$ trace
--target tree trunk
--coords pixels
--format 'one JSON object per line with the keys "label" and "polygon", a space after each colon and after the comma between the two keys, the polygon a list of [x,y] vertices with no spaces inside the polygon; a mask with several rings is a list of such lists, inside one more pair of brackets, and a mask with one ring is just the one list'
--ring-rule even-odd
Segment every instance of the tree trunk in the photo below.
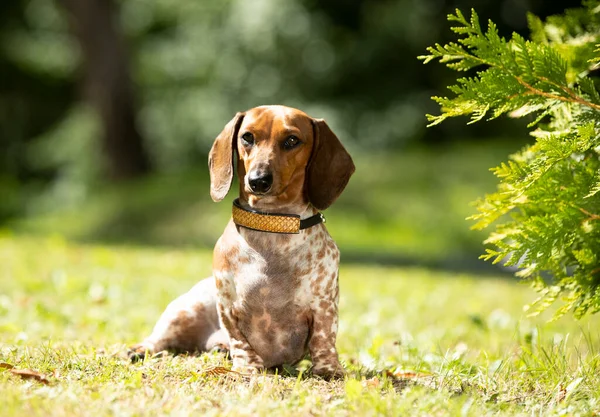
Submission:
{"label": "tree trunk", "polygon": [[140,176],[150,171],[150,162],[141,136],[136,126],[134,92],[129,73],[128,60],[124,39],[119,32],[116,22],[115,3],[111,0],[57,0],[68,13],[72,32],[79,42],[83,58],[84,70],[83,90],[86,98],[99,114],[103,130],[103,149],[106,154],[110,176],[116,180],[128,179]]}

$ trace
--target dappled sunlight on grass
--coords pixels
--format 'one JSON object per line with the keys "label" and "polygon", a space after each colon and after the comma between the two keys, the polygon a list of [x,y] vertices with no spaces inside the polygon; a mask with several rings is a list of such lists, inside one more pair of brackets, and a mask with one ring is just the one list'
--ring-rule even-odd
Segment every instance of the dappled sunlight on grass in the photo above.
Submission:
{"label": "dappled sunlight on grass", "polygon": [[521,307],[535,297],[533,291],[511,279],[431,271],[427,269],[343,266],[341,270],[340,328],[337,345],[348,374],[346,380],[327,382],[299,374],[292,368],[278,371],[282,374],[244,378],[234,375],[212,375],[206,371],[216,366],[231,366],[223,356],[215,353],[198,356],[166,356],[131,365],[125,356],[126,347],[146,335],[167,303],[211,272],[211,251],[120,246],[72,244],[61,238],[25,238],[5,234],[0,240],[0,362],[47,374],[49,385],[22,379],[0,368],[0,389],[3,393],[3,415],[21,415],[23,408],[35,414],[137,414],[142,413],[187,414],[195,412],[249,415],[276,413],[324,414],[343,412],[423,415],[457,413],[464,409],[475,415],[490,413],[579,413],[598,409],[600,350],[598,316],[575,321],[569,317],[549,323],[550,312],[542,317],[527,318]]}

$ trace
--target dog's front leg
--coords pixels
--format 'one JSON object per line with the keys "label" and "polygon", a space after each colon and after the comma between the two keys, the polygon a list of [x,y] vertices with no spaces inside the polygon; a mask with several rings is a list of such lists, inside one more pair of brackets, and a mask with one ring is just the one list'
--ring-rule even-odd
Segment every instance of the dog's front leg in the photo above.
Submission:
{"label": "dog's front leg", "polygon": [[311,336],[308,345],[313,365],[312,373],[325,378],[338,378],[344,376],[344,370],[339,361],[338,354],[335,346],[338,326],[338,296],[337,283],[336,281],[335,290],[330,296],[325,296],[317,297],[312,304],[312,309],[313,319]]}
{"label": "dog's front leg", "polygon": [[239,329],[234,309],[228,308],[219,302],[218,307],[219,314],[223,327],[228,331],[230,342],[230,353],[233,364],[232,370],[244,373],[258,373],[264,370],[264,366],[262,358],[257,354]]}
{"label": "dog's front leg", "polygon": [[234,371],[246,373],[258,373],[264,369],[263,360],[254,350],[240,329],[238,317],[239,311],[235,306],[239,302],[236,284],[236,276],[243,275],[240,271],[241,265],[246,265],[250,260],[240,258],[239,242],[237,238],[237,232],[234,225],[232,221],[215,246],[213,261],[213,270],[217,292],[217,309],[222,326],[226,331],[229,337],[230,355],[232,359]]}
{"label": "dog's front leg", "polygon": [[256,353],[239,328],[235,305],[237,294],[233,276],[231,272],[225,269],[215,270],[216,285],[218,292],[217,309],[220,321],[229,336],[229,352],[233,362],[233,370],[238,372],[247,373],[258,373],[264,369],[262,358]]}

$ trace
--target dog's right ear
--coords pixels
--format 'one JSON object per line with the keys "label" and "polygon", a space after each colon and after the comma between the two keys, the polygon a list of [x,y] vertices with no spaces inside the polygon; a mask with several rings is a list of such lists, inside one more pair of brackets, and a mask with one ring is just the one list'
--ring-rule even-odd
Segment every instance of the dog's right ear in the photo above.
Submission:
{"label": "dog's right ear", "polygon": [[233,179],[233,161],[237,135],[245,113],[237,113],[233,119],[225,126],[223,130],[216,138],[209,154],[209,168],[211,183],[210,194],[212,199],[216,202],[220,201],[225,197],[229,190]]}

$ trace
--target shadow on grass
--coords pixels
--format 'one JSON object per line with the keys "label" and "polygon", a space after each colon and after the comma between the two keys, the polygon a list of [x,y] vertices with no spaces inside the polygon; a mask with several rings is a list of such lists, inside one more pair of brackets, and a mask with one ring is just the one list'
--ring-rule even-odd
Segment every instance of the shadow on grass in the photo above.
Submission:
{"label": "shadow on grass", "polygon": [[402,254],[386,253],[360,252],[351,250],[344,250],[342,247],[342,263],[349,264],[377,265],[395,267],[420,267],[433,270],[439,270],[458,273],[465,272],[488,276],[514,278],[511,272],[506,269],[478,259],[477,254],[450,257],[446,258],[426,259],[407,256]]}

